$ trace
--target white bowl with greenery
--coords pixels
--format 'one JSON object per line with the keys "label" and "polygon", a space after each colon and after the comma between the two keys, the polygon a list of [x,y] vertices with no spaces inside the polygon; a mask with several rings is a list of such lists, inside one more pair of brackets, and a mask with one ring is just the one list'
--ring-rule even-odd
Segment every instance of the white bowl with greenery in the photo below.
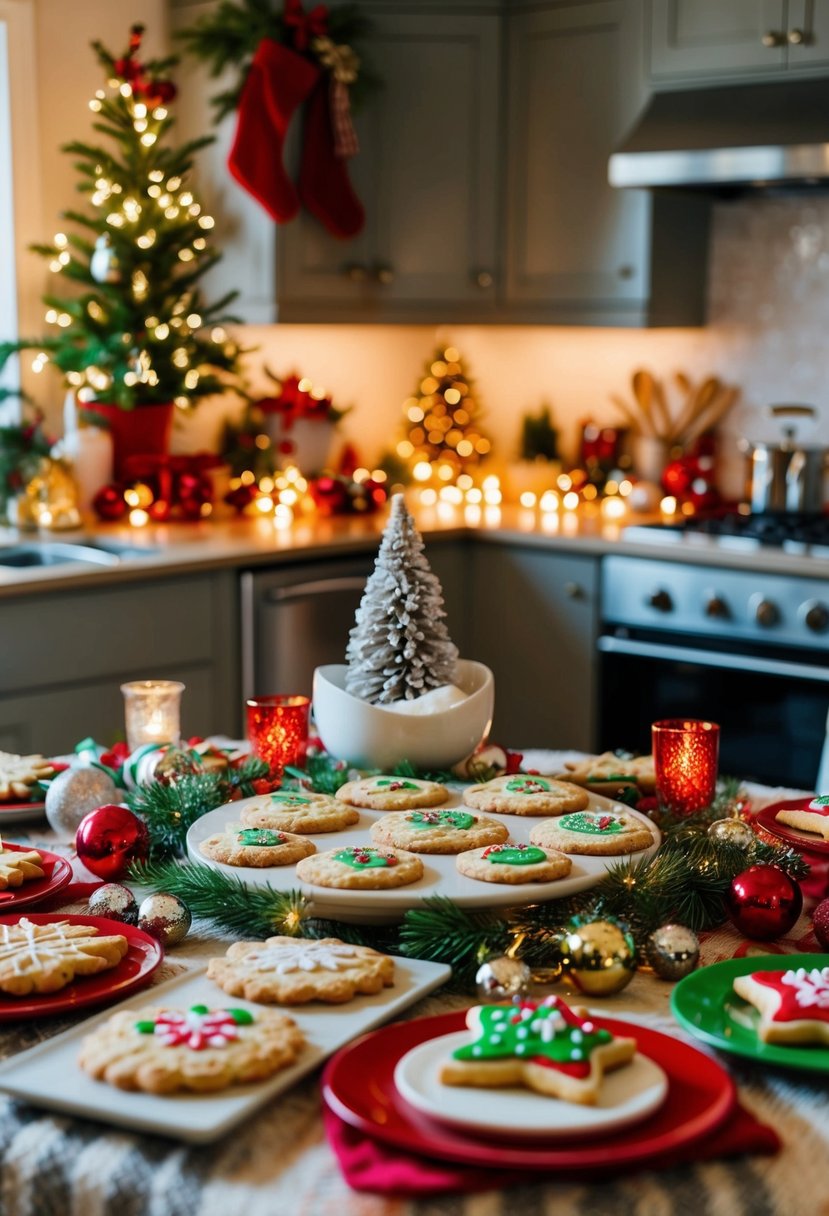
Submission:
{"label": "white bowl with greenery", "polygon": [[494,704],[494,677],[487,665],[471,660],[457,660],[453,682],[467,696],[448,707],[429,714],[408,714],[360,699],[345,691],[346,665],[328,665],[316,668],[313,684],[313,711],[317,732],[327,752],[360,768],[390,769],[405,761],[420,769],[446,769],[470,755],[487,737],[492,723]]}

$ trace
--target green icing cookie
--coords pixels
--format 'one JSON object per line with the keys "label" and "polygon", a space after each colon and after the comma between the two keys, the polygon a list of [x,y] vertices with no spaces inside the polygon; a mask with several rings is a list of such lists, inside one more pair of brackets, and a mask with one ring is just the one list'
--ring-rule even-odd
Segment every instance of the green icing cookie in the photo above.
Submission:
{"label": "green icing cookie", "polygon": [[518,866],[536,864],[547,860],[546,854],[542,849],[532,846],[520,844],[516,845],[492,845],[482,855],[482,860],[487,860],[491,863],[514,865]]}
{"label": "green icing cookie", "polygon": [[296,793],[283,793],[277,792],[270,795],[270,799],[277,807],[282,806],[289,808],[308,805],[312,802],[310,798]]}
{"label": "green icing cookie", "polygon": [[428,829],[434,827],[448,827],[460,830],[466,830],[472,827],[477,820],[475,816],[467,812],[456,810],[444,810],[440,811],[414,811],[406,814],[406,822],[414,828],[421,829]]}
{"label": "green icing cookie", "polygon": [[541,1003],[525,1000],[513,1006],[481,1006],[474,1010],[474,1041],[453,1051],[453,1058],[463,1061],[491,1060],[518,1058],[553,1067],[557,1065],[584,1066],[588,1072],[591,1053],[599,1046],[609,1043],[612,1038],[610,1032],[597,1028],[589,1018],[581,1018],[554,996]]}
{"label": "green icing cookie", "polygon": [[402,790],[418,791],[421,787],[413,782],[398,778],[381,778],[376,780],[375,785],[376,790],[382,792],[394,792]]}
{"label": "green icing cookie", "polygon": [[391,854],[385,854],[372,847],[355,846],[334,853],[334,859],[355,869],[360,870],[371,868],[387,868],[397,864],[397,858]]}
{"label": "green icing cookie", "polygon": [[612,815],[604,813],[579,812],[562,816],[558,821],[562,828],[579,833],[601,835],[611,835],[623,833],[625,829],[621,821]]}
{"label": "green icing cookie", "polygon": [[244,829],[238,833],[236,839],[240,845],[248,847],[273,847],[285,843],[285,836],[280,832],[267,829]]}
{"label": "green icing cookie", "polygon": [[550,784],[540,778],[534,777],[516,777],[507,782],[505,789],[508,793],[529,794],[546,793],[550,791]]}

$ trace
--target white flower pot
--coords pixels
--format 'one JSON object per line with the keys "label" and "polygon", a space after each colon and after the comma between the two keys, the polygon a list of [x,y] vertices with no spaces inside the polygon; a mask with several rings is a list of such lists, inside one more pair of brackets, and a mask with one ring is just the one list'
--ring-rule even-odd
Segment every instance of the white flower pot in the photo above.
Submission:
{"label": "white flower pot", "polygon": [[[336,423],[322,419],[299,418],[286,428],[282,415],[276,413],[266,415],[265,430],[277,450],[281,466],[296,465],[304,475],[318,474],[329,466],[336,429]],[[281,446],[291,444],[291,451],[282,451]]]}

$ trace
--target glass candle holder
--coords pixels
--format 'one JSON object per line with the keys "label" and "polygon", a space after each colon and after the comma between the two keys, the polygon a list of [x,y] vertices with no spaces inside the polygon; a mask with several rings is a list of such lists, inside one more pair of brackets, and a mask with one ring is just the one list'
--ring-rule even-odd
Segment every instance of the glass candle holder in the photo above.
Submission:
{"label": "glass candle holder", "polygon": [[303,762],[307,745],[310,698],[300,695],[275,695],[248,699],[246,703],[248,737],[254,754],[267,763],[273,775],[280,776],[286,766]]}
{"label": "glass candle holder", "polygon": [[132,751],[145,744],[178,744],[180,740],[180,704],[185,685],[177,681],[163,680],[145,680],[122,684],[121,690],[124,697],[127,746]]}
{"label": "glass candle holder", "polygon": [[711,804],[714,796],[717,776],[720,726],[715,723],[703,720],[669,719],[652,724],[652,737],[657,796],[660,804],[679,815],[689,815]]}

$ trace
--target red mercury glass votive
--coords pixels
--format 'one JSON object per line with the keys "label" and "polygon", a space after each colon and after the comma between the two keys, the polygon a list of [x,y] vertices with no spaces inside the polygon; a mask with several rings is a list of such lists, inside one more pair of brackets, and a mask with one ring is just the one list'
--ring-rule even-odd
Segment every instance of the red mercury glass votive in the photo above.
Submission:
{"label": "red mercury glass votive", "polygon": [[280,776],[286,766],[303,762],[307,745],[310,698],[302,695],[273,695],[246,700],[247,734],[252,746],[253,753],[267,763],[273,775]]}
{"label": "red mercury glass votive", "polygon": [[679,815],[689,815],[710,805],[714,797],[718,768],[718,757],[720,728],[718,724],[703,720],[671,719],[652,723],[652,738],[657,797],[660,805]]}

